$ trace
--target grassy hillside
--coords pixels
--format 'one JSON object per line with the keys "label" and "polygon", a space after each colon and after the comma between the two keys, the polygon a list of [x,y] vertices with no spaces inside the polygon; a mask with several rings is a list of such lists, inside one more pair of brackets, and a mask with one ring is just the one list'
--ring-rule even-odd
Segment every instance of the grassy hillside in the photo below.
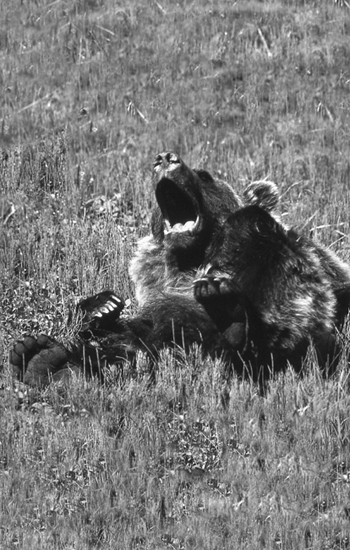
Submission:
{"label": "grassy hillside", "polygon": [[93,382],[74,381],[69,388],[51,387],[41,393],[14,386],[6,370],[9,345],[25,332],[44,331],[64,340],[72,329],[66,323],[68,312],[78,299],[109,286],[130,300],[129,313],[135,308],[127,267],[137,238],[148,231],[152,201],[151,162],[156,152],[167,149],[177,151],[190,165],[203,167],[240,190],[250,181],[268,176],[281,190],[283,220],[304,228],[350,261],[350,8],[346,1],[185,1],[45,0],[1,1],[0,6],[0,351],[0,361],[5,363],[0,400],[0,548],[91,549],[96,548],[183,549],[337,549],[349,547],[349,399],[345,333],[344,354],[336,381],[321,381],[311,356],[309,374],[300,382],[291,373],[273,382],[266,398],[261,399],[249,381],[226,388],[221,384],[220,363],[202,362],[195,352],[182,369],[165,353],[156,385],[150,389],[142,377],[119,383],[112,376],[105,388]]}

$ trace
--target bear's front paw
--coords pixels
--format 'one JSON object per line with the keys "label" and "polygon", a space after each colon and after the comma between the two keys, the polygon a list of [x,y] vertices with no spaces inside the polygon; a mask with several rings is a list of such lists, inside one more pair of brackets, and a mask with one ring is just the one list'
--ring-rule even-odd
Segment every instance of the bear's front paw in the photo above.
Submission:
{"label": "bear's front paw", "polygon": [[194,280],[194,294],[195,298],[204,308],[209,316],[216,325],[221,333],[224,333],[232,323],[237,323],[244,328],[245,324],[245,315],[246,315],[242,293],[232,278],[226,275],[214,276],[216,275],[207,275]]}
{"label": "bear's front paw", "polygon": [[87,298],[78,303],[77,310],[82,312],[82,330],[84,331],[96,329],[108,330],[113,322],[118,319],[125,305],[124,301],[119,297],[115,295],[112,291],[107,290]]}

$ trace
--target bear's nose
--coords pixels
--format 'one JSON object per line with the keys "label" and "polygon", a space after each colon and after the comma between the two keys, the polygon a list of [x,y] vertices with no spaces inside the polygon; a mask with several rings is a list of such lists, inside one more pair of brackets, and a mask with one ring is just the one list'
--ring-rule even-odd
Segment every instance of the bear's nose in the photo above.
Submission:
{"label": "bear's nose", "polygon": [[164,169],[166,169],[171,165],[180,163],[180,159],[177,154],[176,154],[172,152],[164,152],[156,155],[155,161],[154,164],[154,169],[157,170],[160,166]]}

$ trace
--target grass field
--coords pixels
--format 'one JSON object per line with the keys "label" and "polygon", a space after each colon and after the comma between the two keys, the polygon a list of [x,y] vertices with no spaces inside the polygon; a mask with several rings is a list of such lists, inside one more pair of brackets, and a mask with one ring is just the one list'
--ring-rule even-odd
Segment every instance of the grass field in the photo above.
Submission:
{"label": "grass field", "polygon": [[282,196],[281,211],[285,223],[297,225],[350,261],[350,5],[346,0],[187,1],[44,0],[0,0],[0,364],[4,363],[0,389],[0,549],[88,550],[93,549],[229,549],[341,549],[350,547],[350,400],[347,359],[349,330],[344,331],[344,355],[335,380],[322,380],[311,356],[306,376],[300,381],[291,371],[273,381],[264,399],[249,381],[223,386],[220,362],[202,361],[195,350],[181,368],[168,353],[161,358],[158,381],[150,388],[142,376],[119,383],[112,372],[105,386],[75,378],[69,387],[52,386],[41,392],[14,385],[6,367],[10,344],[25,333],[47,332],[64,342],[73,329],[66,322],[69,311],[80,298],[108,287],[130,300],[127,311],[133,313],[135,304],[127,269],[137,239],[148,232],[152,202],[151,163],[157,151],[174,150],[190,165],[203,167],[241,191],[248,182],[265,177],[278,183]]}

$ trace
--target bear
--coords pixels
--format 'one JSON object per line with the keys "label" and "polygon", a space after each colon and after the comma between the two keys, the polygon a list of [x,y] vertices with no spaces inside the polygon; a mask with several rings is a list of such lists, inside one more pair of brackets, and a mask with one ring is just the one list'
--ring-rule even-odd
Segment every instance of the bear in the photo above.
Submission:
{"label": "bear", "polygon": [[332,252],[294,229],[289,229],[283,225],[265,209],[253,204],[234,212],[229,216],[221,230],[214,238],[207,253],[210,270],[206,268],[194,283],[195,298],[203,305],[221,333],[230,341],[230,327],[235,325],[237,314],[244,310],[246,317],[247,339],[250,343],[250,366],[253,379],[262,381],[268,378],[271,371],[277,372],[285,369],[288,363],[292,364],[296,371],[300,372],[311,341],[321,368],[329,374],[334,371],[340,351],[335,333],[341,328],[350,305],[350,268]]}
{"label": "bear", "polygon": [[193,291],[193,283],[208,262],[208,255],[213,239],[220,231],[230,214],[242,208],[246,204],[255,204],[275,215],[279,200],[278,188],[271,182],[260,182],[249,185],[242,199],[227,182],[215,181],[207,171],[189,168],[176,153],[166,152],[157,155],[154,164],[154,187],[156,202],[151,221],[151,234],[140,240],[130,267],[130,275],[135,285],[138,313],[132,317],[122,317],[124,302],[111,291],[105,291],[82,301],[78,306],[82,317],[81,330],[76,340],[62,345],[44,334],[38,337],[28,336],[22,341],[16,343],[10,354],[10,362],[16,375],[28,384],[45,385],[51,378],[58,379],[68,368],[102,376],[103,366],[133,362],[139,350],[144,351],[155,364],[160,349],[166,347],[188,350],[194,343],[201,346],[202,351],[214,357],[221,356],[225,362],[234,364],[237,372],[243,372],[242,356],[246,357],[246,319],[243,310],[231,328],[230,343],[220,331],[202,304],[196,298]]}
{"label": "bear", "polygon": [[[190,169],[174,152],[157,154],[154,165],[154,187],[156,202],[151,222],[151,234],[140,240],[130,266],[130,276],[134,283],[138,309],[133,317],[122,317],[124,301],[109,290],[81,301],[79,308],[82,318],[81,330],[75,341],[62,345],[44,334],[36,338],[29,336],[15,345],[9,357],[16,374],[28,384],[45,385],[52,379],[59,379],[69,369],[103,377],[104,367],[117,364],[122,372],[124,363],[134,364],[139,351],[147,353],[153,370],[157,362],[159,352],[165,347],[187,352],[193,344],[201,347],[202,353],[222,358],[230,377],[233,370],[242,378],[248,371],[254,380],[261,380],[261,364],[264,376],[272,361],[279,371],[290,361],[299,371],[310,341],[316,341],[321,350],[323,338],[327,340],[321,355],[333,355],[335,327],[340,325],[348,309],[349,268],[324,247],[316,244],[283,225],[276,214],[279,199],[278,188],[268,181],[250,185],[241,198],[228,183],[214,180],[207,171]],[[266,268],[260,248],[269,260]],[[318,305],[322,306],[322,318],[319,322]],[[259,273],[262,269],[263,275],[261,282]]]}

